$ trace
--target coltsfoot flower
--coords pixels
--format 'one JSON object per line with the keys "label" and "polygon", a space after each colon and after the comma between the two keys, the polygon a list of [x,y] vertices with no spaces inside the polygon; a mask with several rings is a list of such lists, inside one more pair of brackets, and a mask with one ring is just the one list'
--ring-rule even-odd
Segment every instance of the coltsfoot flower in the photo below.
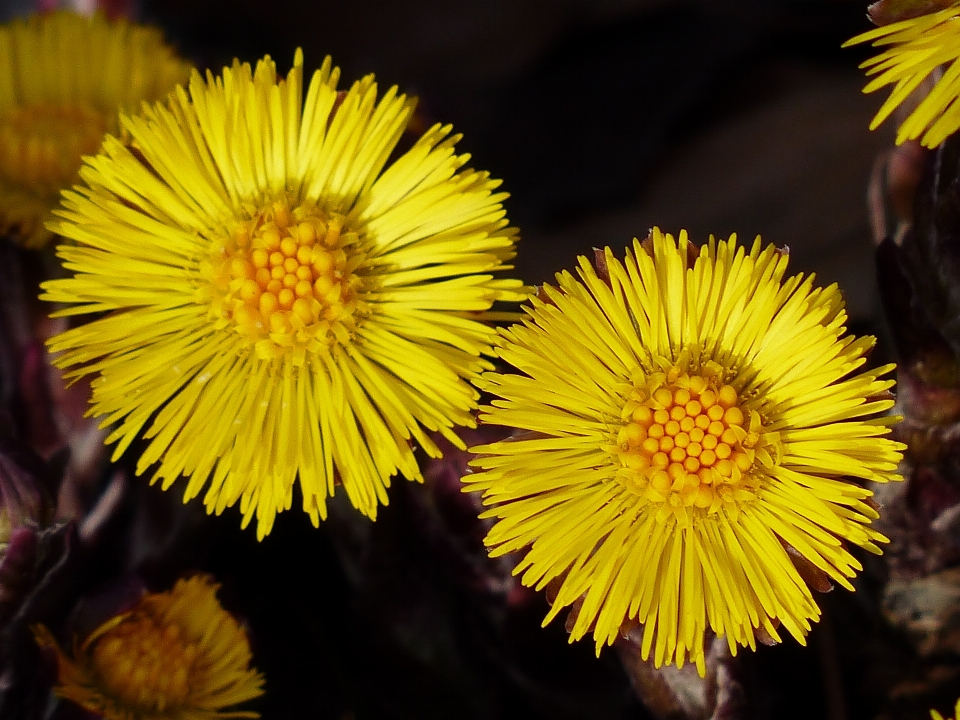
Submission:
{"label": "coltsfoot flower", "polygon": [[34,629],[39,645],[54,649],[58,665],[58,684],[54,692],[109,720],[219,720],[229,718],[257,718],[259,713],[226,709],[262,695],[263,677],[250,666],[252,655],[246,633],[232,616],[221,607],[215,596],[218,586],[202,575],[178,582],[171,592],[144,595],[137,605],[102,624],[82,641],[75,641],[72,656],[63,651],[47,629],[40,625]]}
{"label": "coltsfoot flower", "polygon": [[464,168],[468,155],[456,155],[450,126],[433,126],[385,169],[411,116],[415,102],[391,89],[379,100],[372,75],[337,93],[338,71],[327,58],[302,95],[302,52],[287,77],[278,79],[271,59],[225,68],[221,77],[195,75],[166,105],[156,105],[122,121],[134,145],[109,138],[81,172],[84,184],[67,193],[54,230],[73,241],[57,251],[74,276],[46,283],[44,299],[70,305],[59,314],[109,313],[52,339],[49,346],[71,378],[93,372],[92,412],[117,426],[109,437],[117,459],[137,437],[147,438],[136,468],[168,487],[181,475],[189,476],[185,502],[206,487],[205,504],[214,513],[240,501],[245,526],[255,513],[261,538],[270,531],[277,512],[290,507],[298,477],[305,510],[317,525],[338,482],[359,510],[373,518],[394,472],[421,481],[413,443],[439,457],[430,430],[463,447],[453,427],[473,425],[478,392],[468,383],[486,368],[496,332],[485,320],[494,301],[519,301],[528,294],[519,280],[494,278],[515,254],[515,233],[505,218],[499,184],[486,173]]}
{"label": "coltsfoot flower", "polygon": [[850,480],[893,481],[903,446],[884,437],[895,418],[874,416],[892,407],[890,365],[857,374],[875,339],[846,336],[844,306],[837,287],[814,288],[812,276],[784,278],[787,256],[757,240],[747,252],[732,238],[695,248],[681,232],[679,241],[654,229],[648,242],[636,242],[623,263],[606,250],[601,275],[582,257],[577,278],[565,271],[533,301],[523,322],[503,331],[498,352],[518,373],[484,373],[481,386],[496,397],[480,419],[521,431],[515,438],[472,448],[478,473],[463,477],[468,490],[482,491],[487,515],[498,519],[485,540],[495,554],[524,553],[516,571],[526,586],[561,585],[545,624],[567,606],[576,605],[571,641],[592,630],[598,652],[633,620],[643,624],[642,655],[656,664],[693,662],[704,673],[704,634],[708,629],[726,638],[734,655],[738,646],[754,647],[758,636],[779,640],[780,625],[801,642],[820,611],[791,557],[849,589],[860,564],[846,549],[848,542],[875,552],[885,539],[869,525],[878,513],[866,502],[872,492]]}
{"label": "coltsfoot flower", "polygon": [[895,86],[871,123],[871,130],[877,127],[920,86],[922,82],[943,66],[942,73],[931,90],[897,129],[897,144],[917,139],[926,147],[934,148],[960,128],[960,2],[955,2],[945,9],[882,26],[852,38],[845,46],[872,41],[875,47],[890,47],[862,64],[869,76],[875,76],[863,90],[868,93],[889,85]]}
{"label": "coltsfoot flower", "polygon": [[122,20],[110,21],[99,15],[86,17],[61,10],[18,20],[0,27],[0,232],[16,237],[27,247],[41,247],[52,236],[44,224],[59,200],[59,193],[76,181],[82,156],[97,151],[106,132],[117,132],[119,108],[135,109],[143,100],[159,100],[189,76],[189,65],[179,60],[155,29],[134,25]]}

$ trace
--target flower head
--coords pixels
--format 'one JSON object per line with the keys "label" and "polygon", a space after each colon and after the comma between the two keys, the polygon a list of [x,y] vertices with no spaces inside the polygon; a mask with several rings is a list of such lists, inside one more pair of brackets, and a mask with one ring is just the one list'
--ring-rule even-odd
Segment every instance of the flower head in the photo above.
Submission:
{"label": "flower head", "polygon": [[137,605],[102,624],[74,647],[71,658],[65,653],[45,627],[34,628],[39,645],[54,649],[58,665],[58,685],[55,693],[111,720],[210,720],[259,717],[259,713],[222,710],[262,695],[263,677],[250,667],[252,657],[246,633],[232,616],[221,607],[215,596],[218,586],[205,577],[199,576],[179,581],[169,593],[145,594]]}
{"label": "flower head", "polygon": [[778,641],[780,624],[801,642],[820,611],[791,556],[847,587],[861,564],[844,548],[847,541],[875,552],[883,537],[868,525],[878,515],[866,501],[872,492],[847,479],[893,480],[902,446],[884,437],[893,418],[872,416],[891,407],[890,380],[879,379],[893,366],[856,374],[874,340],[845,336],[843,303],[836,286],[815,290],[812,276],[783,279],[788,257],[757,240],[747,252],[732,238],[695,248],[681,232],[679,242],[655,229],[647,243],[636,242],[622,264],[606,249],[602,276],[582,257],[578,280],[566,271],[534,301],[525,321],[503,331],[498,354],[520,372],[484,374],[482,386],[496,396],[480,419],[523,431],[513,439],[472,448],[479,472],[463,477],[491,508],[485,515],[500,519],[485,539],[495,554],[525,553],[516,570],[529,587],[561,583],[548,620],[566,606],[577,605],[571,641],[592,630],[598,649],[616,638],[624,622],[638,620],[643,626],[642,655],[659,665],[691,659],[704,672],[704,634],[708,629],[727,638],[732,653],[766,635]]}
{"label": "flower head", "polygon": [[93,372],[92,412],[117,425],[107,441],[118,442],[115,459],[138,437],[149,439],[136,466],[140,474],[153,465],[165,489],[181,475],[189,476],[184,499],[196,496],[205,485],[207,510],[219,512],[239,501],[246,525],[256,513],[260,538],[269,532],[277,512],[289,508],[298,477],[304,508],[316,525],[326,514],[326,499],[340,482],[354,505],[373,518],[394,472],[422,480],[412,445],[440,455],[427,431],[437,431],[462,448],[453,426],[473,425],[477,394],[467,381],[484,371],[496,332],[484,320],[494,301],[524,298],[521,281],[493,277],[514,254],[515,233],[505,220],[497,181],[464,166],[469,156],[456,154],[449,126],[431,128],[384,170],[412,114],[413,101],[391,89],[379,100],[372,75],[337,93],[338,70],[327,60],[302,97],[302,53],[287,77],[279,78],[269,57],[252,69],[239,62],[205,81],[198,74],[165,105],[146,108],[144,116],[122,118],[136,149],[111,138],[81,172],[85,184],[66,194],[56,231],[76,241],[57,251],[75,276],[46,283],[44,299],[71,304],[62,314],[110,313],[54,338],[49,345],[73,377]]}
{"label": "flower head", "polygon": [[188,77],[189,66],[178,59],[155,30],[119,21],[109,21],[101,16],[86,17],[63,11],[29,17],[0,27],[0,232],[18,237],[26,246],[39,247],[46,243],[51,234],[43,225],[58,202],[60,192],[76,181],[82,156],[97,151],[105,132],[117,132],[119,108],[136,108],[142,101],[159,99]]}
{"label": "flower head", "polygon": [[873,77],[863,92],[872,92],[882,87],[894,85],[893,91],[871,122],[870,128],[875,129],[930,76],[943,66],[942,73],[931,90],[920,102],[898,129],[897,143],[918,139],[927,147],[936,147],[960,127],[960,2],[955,2],[948,8],[882,26],[851,39],[844,46],[872,41],[875,47],[891,47],[860,65]]}

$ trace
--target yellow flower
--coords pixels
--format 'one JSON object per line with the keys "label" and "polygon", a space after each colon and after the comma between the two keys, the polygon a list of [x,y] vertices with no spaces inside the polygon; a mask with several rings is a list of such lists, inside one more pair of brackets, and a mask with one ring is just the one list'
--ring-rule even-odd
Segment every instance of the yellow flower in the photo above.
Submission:
{"label": "yellow flower", "polygon": [[868,93],[893,83],[894,89],[871,123],[870,128],[874,129],[911,95],[926,78],[943,66],[943,72],[930,92],[920,102],[898,129],[897,144],[919,138],[924,146],[934,148],[960,127],[960,1],[943,10],[883,26],[862,34],[848,41],[845,46],[872,41],[875,47],[891,46],[887,50],[863,63],[869,76],[876,76],[863,90]]}
{"label": "yellow flower", "polygon": [[[954,714],[952,718],[947,718],[946,720],[953,720],[956,718],[960,718],[960,699],[958,699],[955,707]],[[930,713],[932,720],[945,720],[943,716],[936,710],[932,709],[931,708]]]}
{"label": "yellow flower", "polygon": [[163,42],[159,32],[122,21],[111,22],[100,16],[86,17],[63,11],[34,16],[0,27],[0,233],[15,236],[28,247],[42,247],[52,235],[44,226],[62,191],[76,181],[82,155],[97,151],[105,132],[116,132],[118,108],[137,108],[142,101],[159,99],[188,77],[189,66],[180,61]]}
{"label": "yellow flower", "polygon": [[473,425],[478,393],[467,383],[485,369],[496,333],[485,321],[495,300],[518,301],[527,295],[519,280],[493,278],[514,255],[515,231],[508,226],[497,181],[464,166],[469,156],[456,154],[449,126],[434,126],[384,170],[409,120],[415,102],[391,89],[378,101],[375,80],[369,75],[342,94],[337,91],[338,72],[327,59],[302,97],[302,53],[287,77],[279,79],[269,57],[255,68],[237,62],[219,78],[196,75],[166,106],[147,107],[143,117],[123,116],[134,147],[109,138],[81,172],[85,184],[66,194],[55,231],[73,240],[57,250],[74,276],[45,283],[45,300],[72,304],[60,314],[109,313],[55,337],[49,346],[72,378],[93,372],[92,412],[117,425],[107,442],[118,442],[115,459],[139,436],[147,439],[136,466],[139,474],[151,467],[165,489],[181,475],[188,475],[185,502],[206,486],[207,511],[218,513],[240,500],[245,526],[256,513],[260,539],[270,531],[277,512],[290,507],[298,477],[305,510],[316,526],[326,514],[326,499],[340,482],[354,506],[373,518],[394,472],[421,481],[412,444],[440,456],[427,431],[436,431],[463,448],[452,427]]}
{"label": "yellow flower", "polygon": [[566,606],[575,605],[571,642],[592,629],[598,650],[614,641],[626,620],[643,623],[642,657],[682,666],[688,657],[704,672],[704,634],[708,629],[727,638],[731,652],[765,634],[778,641],[780,624],[801,642],[820,612],[790,556],[798,555],[847,589],[860,564],[843,546],[848,541],[876,553],[884,538],[868,525],[878,515],[865,501],[872,493],[847,478],[881,482],[894,479],[902,445],[884,438],[894,418],[870,417],[894,404],[887,391],[894,381],[878,379],[894,366],[854,374],[875,340],[845,336],[843,302],[836,286],[815,290],[812,276],[783,279],[788,257],[758,240],[747,253],[732,238],[699,248],[654,229],[650,241],[635,244],[623,264],[607,249],[603,260],[609,281],[581,257],[578,282],[568,271],[558,275],[558,287],[546,286],[523,322],[503,331],[498,353],[520,373],[484,373],[481,386],[499,398],[482,409],[481,420],[523,431],[513,439],[473,448],[477,473],[463,477],[469,489],[484,491],[485,516],[499,518],[485,539],[494,554],[525,553],[516,570],[527,587],[562,583],[545,624]]}
{"label": "yellow flower", "polygon": [[44,626],[34,628],[39,645],[54,649],[59,667],[56,693],[109,720],[211,720],[259,717],[259,713],[221,710],[262,695],[263,677],[250,667],[252,657],[246,633],[216,599],[217,585],[201,576],[179,581],[170,593],[146,594],[135,607],[106,621],[81,642],[74,642],[73,657],[68,657]]}

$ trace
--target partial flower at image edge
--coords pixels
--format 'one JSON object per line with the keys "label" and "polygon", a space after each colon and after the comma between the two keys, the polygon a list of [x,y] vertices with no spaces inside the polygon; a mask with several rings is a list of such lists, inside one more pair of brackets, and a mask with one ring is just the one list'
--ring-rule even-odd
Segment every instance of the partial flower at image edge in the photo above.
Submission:
{"label": "partial flower at image edge", "polygon": [[178,582],[170,592],[145,594],[133,608],[106,621],[82,640],[74,638],[72,654],[64,651],[47,628],[39,625],[33,629],[39,646],[51,649],[57,660],[58,678],[54,693],[110,720],[141,718],[155,720],[225,720],[229,718],[258,718],[259,713],[227,709],[263,695],[263,677],[250,666],[252,656],[246,632],[220,605],[215,595],[219,586],[206,576],[195,576]]}
{"label": "partial flower at image edge", "polygon": [[136,111],[143,101],[159,101],[189,76],[190,64],[178,58],[156,29],[120,20],[111,21],[99,14],[87,17],[64,10],[31,16],[0,26],[0,231],[28,248],[41,248],[49,243],[53,233],[45,227],[60,199],[60,193],[77,181],[82,156],[98,151],[106,133],[119,134],[119,111]]}
{"label": "partial flower at image edge", "polygon": [[863,91],[869,93],[893,84],[891,93],[870,124],[870,130],[875,129],[899,108],[907,106],[925,83],[933,84],[927,93],[916,98],[916,104],[898,127],[896,144],[918,139],[923,146],[934,149],[960,128],[960,3],[955,2],[948,7],[932,13],[907,18],[858,35],[845,43],[844,47],[869,42],[875,47],[887,49],[860,65],[872,78]]}

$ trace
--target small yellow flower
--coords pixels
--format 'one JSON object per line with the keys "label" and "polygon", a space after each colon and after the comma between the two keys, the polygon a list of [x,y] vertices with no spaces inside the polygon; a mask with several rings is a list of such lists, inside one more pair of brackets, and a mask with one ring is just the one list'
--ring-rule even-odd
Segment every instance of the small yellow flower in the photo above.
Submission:
{"label": "small yellow flower", "polygon": [[[953,720],[960,718],[960,699],[958,699],[955,708],[954,713],[952,718],[946,718],[946,720]],[[930,710],[931,720],[945,720],[945,719],[937,710],[932,709]]]}
{"label": "small yellow flower", "polygon": [[614,641],[626,621],[638,620],[644,627],[641,651],[657,665],[692,660],[704,673],[704,634],[708,629],[727,638],[732,653],[764,633],[777,641],[780,625],[801,642],[820,611],[790,556],[795,553],[847,589],[861,565],[844,547],[849,542],[875,552],[885,539],[868,525],[878,514],[865,501],[872,493],[849,478],[883,482],[894,479],[902,445],[885,438],[894,418],[872,416],[891,407],[890,380],[878,379],[894,366],[856,374],[874,340],[845,336],[843,303],[836,285],[820,290],[800,275],[783,280],[788,257],[758,240],[745,252],[734,239],[710,242],[697,251],[682,232],[678,241],[654,228],[650,241],[635,243],[624,264],[605,251],[606,279],[581,257],[578,281],[568,271],[557,275],[558,287],[546,286],[523,322],[503,331],[498,353],[518,373],[484,373],[481,386],[496,397],[480,419],[522,431],[516,438],[472,448],[479,472],[463,477],[469,489],[482,491],[487,515],[498,519],[485,540],[495,554],[524,553],[516,570],[525,585],[541,589],[556,579],[559,590],[545,624],[566,606],[577,605],[570,641],[592,631],[598,649]]}
{"label": "small yellow flower", "polygon": [[298,478],[305,510],[317,525],[338,482],[356,507],[373,518],[394,473],[421,481],[413,444],[438,457],[430,430],[463,447],[453,427],[473,425],[478,392],[468,383],[486,368],[496,332],[486,321],[493,302],[526,297],[521,281],[494,277],[515,254],[515,231],[508,226],[497,181],[464,166],[469,156],[456,154],[449,126],[434,126],[384,170],[409,121],[415,102],[391,89],[379,100],[372,75],[338,94],[339,71],[327,59],[303,95],[301,52],[285,81],[268,57],[252,69],[239,61],[217,78],[197,75],[165,106],[148,107],[142,117],[122,117],[136,150],[110,137],[81,172],[84,184],[66,195],[54,229],[71,240],[57,250],[74,276],[46,283],[44,299],[71,305],[60,314],[110,313],[51,339],[49,346],[72,378],[94,372],[92,412],[117,425],[107,442],[118,442],[115,459],[138,437],[147,438],[136,472],[151,468],[166,490],[181,475],[188,476],[185,501],[206,487],[207,511],[218,513],[239,501],[245,526],[256,513],[260,539],[270,531],[277,512],[290,507]]}
{"label": "small yellow flower", "polygon": [[82,156],[97,151],[105,132],[117,132],[119,108],[137,108],[142,101],[160,99],[188,76],[189,66],[178,59],[156,30],[118,21],[109,21],[101,16],[86,17],[62,11],[22,19],[0,27],[0,232],[17,237],[27,247],[42,247],[52,235],[44,226],[62,191],[76,181]]}
{"label": "small yellow flower", "polygon": [[57,694],[103,716],[107,720],[213,720],[260,717],[256,712],[223,710],[262,695],[263,677],[250,667],[252,657],[246,633],[216,599],[217,585],[201,576],[179,581],[170,593],[146,594],[134,608],[108,620],[81,642],[75,642],[73,657],[68,657],[44,626],[34,628],[39,645],[54,649],[58,664]]}
{"label": "small yellow flower", "polygon": [[871,122],[870,128],[875,129],[929,76],[942,67],[942,74],[930,92],[920,102],[898,129],[897,144],[918,138],[925,147],[935,148],[960,127],[960,1],[940,11],[882,26],[851,39],[844,46],[873,41],[875,47],[891,46],[887,50],[863,63],[869,76],[876,76],[863,90],[868,93],[893,83],[893,91]]}

